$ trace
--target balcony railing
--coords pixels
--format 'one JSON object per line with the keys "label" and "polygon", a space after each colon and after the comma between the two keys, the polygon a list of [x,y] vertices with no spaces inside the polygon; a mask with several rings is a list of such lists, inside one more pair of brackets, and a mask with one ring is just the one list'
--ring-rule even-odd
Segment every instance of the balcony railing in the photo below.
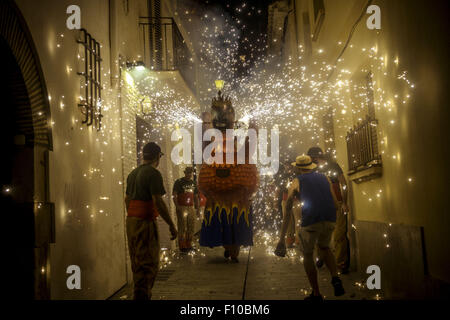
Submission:
{"label": "balcony railing", "polygon": [[381,166],[381,156],[378,150],[377,131],[377,127],[378,121],[367,115],[366,119],[359,123],[352,129],[348,132],[346,138],[347,144],[348,160],[350,173],[366,169],[375,166]]}
{"label": "balcony railing", "polygon": [[151,70],[160,71],[173,71],[178,70],[181,74],[192,91],[195,92],[194,87],[195,76],[193,60],[191,53],[174,19],[170,17],[140,17],[139,24],[143,41],[144,62]]}

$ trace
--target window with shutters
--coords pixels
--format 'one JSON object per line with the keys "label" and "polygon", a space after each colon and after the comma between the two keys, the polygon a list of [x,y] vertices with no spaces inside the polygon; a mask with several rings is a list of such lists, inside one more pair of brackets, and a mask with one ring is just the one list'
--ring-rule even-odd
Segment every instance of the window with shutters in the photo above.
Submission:
{"label": "window with shutters", "polygon": [[379,151],[377,131],[378,121],[375,116],[373,78],[373,74],[370,72],[352,79],[353,85],[351,90],[351,94],[353,121],[354,125],[347,133],[346,139],[347,143],[348,161],[350,173],[351,174],[370,169],[368,173],[363,175],[359,174],[356,181],[359,182],[381,175],[381,170],[377,170],[382,167],[381,155]]}

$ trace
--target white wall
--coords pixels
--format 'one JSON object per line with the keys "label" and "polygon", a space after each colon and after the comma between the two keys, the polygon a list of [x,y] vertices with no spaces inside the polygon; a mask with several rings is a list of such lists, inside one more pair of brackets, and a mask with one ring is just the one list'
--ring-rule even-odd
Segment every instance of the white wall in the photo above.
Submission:
{"label": "white wall", "polygon": [[[449,267],[448,251],[450,219],[447,214],[445,194],[448,172],[446,161],[448,153],[448,111],[446,107],[448,99],[448,60],[447,37],[444,30],[449,27],[441,13],[445,11],[445,6],[438,2],[432,4],[424,1],[373,1],[381,8],[382,30],[369,30],[365,25],[369,15],[365,15],[356,29],[351,41],[352,47],[347,48],[337,69],[346,69],[350,71],[349,79],[365,74],[369,69],[374,75],[376,117],[379,121],[378,130],[379,144],[383,159],[383,177],[360,184],[353,184],[354,214],[356,219],[424,227],[425,247],[430,275],[449,282],[450,278],[447,271]],[[318,42],[313,43],[314,49],[324,49],[324,57],[331,65],[342,47],[337,45],[338,41],[345,42],[352,26],[362,11],[366,1],[341,1],[325,1],[326,17]],[[334,126],[336,139],[338,160],[347,172],[347,154],[345,134],[355,122],[356,115],[351,113],[352,107],[350,93],[342,89],[338,98],[342,103],[337,107]],[[377,59],[369,58],[367,52],[372,47],[376,48]],[[405,70],[410,83],[398,78]],[[344,105],[347,105],[347,114],[341,114]]]}
{"label": "white wall", "polygon": [[[55,203],[56,217],[56,243],[51,246],[51,299],[105,299],[123,286],[126,282],[124,215],[119,103],[118,94],[110,85],[109,1],[42,1],[18,0],[18,5],[28,25],[38,52],[49,94],[53,127],[53,143],[54,149],[50,156],[50,200]],[[103,130],[99,132],[81,123],[83,117],[78,109],[79,97],[84,94],[84,89],[80,89],[81,77],[76,74],[78,65],[85,65],[77,62],[78,46],[76,42],[78,32],[66,29],[66,8],[73,3],[81,7],[81,25],[101,44],[103,97],[104,102],[103,119]],[[127,17],[123,12],[119,14],[122,25],[120,47],[125,57],[133,58],[138,55],[137,48],[137,19],[142,1],[134,2]],[[73,264],[80,266],[82,275],[81,290],[67,290],[66,285],[66,267]],[[120,2],[119,10],[123,10]]]}
{"label": "white wall", "polygon": [[[359,184],[353,184],[354,218],[360,220],[424,227],[426,260],[432,277],[450,282],[448,250],[450,221],[446,201],[446,182],[450,179],[446,161],[449,154],[448,115],[448,57],[447,38],[448,23],[444,13],[449,10],[443,2],[377,0],[372,3],[381,8],[381,30],[370,30],[365,26],[369,15],[365,14],[355,30],[353,37],[334,73],[330,83],[335,83],[340,70],[345,69],[350,73],[341,80],[354,80],[370,71],[374,74],[375,115],[379,122],[378,129],[379,147],[382,152],[383,166],[383,177]],[[313,43],[312,61],[324,61],[329,65],[333,65],[354,24],[367,2],[363,0],[325,0],[325,19],[318,40]],[[359,116],[355,111],[360,112],[352,104],[351,90],[347,91],[354,83],[348,82],[331,100],[335,111],[334,122],[337,162],[348,172],[347,150],[345,136]],[[296,0],[295,4],[298,21],[297,29],[302,36],[302,12],[311,10],[312,0]],[[368,53],[371,47],[376,49],[375,58],[370,58]],[[406,70],[408,82],[398,78]],[[387,241],[381,233],[374,241]],[[287,47],[293,47],[292,38],[287,38]],[[305,40],[299,36],[301,45]],[[320,55],[318,49],[324,50]]]}

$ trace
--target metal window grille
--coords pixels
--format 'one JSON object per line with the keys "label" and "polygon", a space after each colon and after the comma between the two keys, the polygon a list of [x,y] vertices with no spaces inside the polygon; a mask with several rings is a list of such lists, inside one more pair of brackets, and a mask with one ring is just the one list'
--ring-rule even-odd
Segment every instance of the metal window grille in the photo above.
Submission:
{"label": "metal window grille", "polygon": [[377,131],[377,127],[378,121],[369,115],[367,115],[365,119],[356,125],[348,132],[346,137],[349,167],[350,171],[358,171],[374,166],[381,166],[381,156],[378,150]]}
{"label": "metal window grille", "polygon": [[83,97],[78,105],[82,114],[84,115],[84,119],[82,123],[88,126],[94,125],[98,132],[101,130],[102,109],[101,102],[102,104],[101,95],[102,88],[101,81],[101,56],[100,45],[83,27],[80,31],[80,37],[76,42],[84,46],[84,71],[80,72],[77,72],[77,74],[84,77],[84,82],[85,96]]}

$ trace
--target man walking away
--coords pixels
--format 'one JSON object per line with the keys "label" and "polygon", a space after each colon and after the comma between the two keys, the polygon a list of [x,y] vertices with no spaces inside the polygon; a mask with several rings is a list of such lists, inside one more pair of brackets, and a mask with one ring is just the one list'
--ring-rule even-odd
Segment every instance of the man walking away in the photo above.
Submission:
{"label": "man walking away", "polygon": [[[311,147],[307,153],[311,158],[314,163],[318,166],[316,170],[326,175],[331,181],[338,203],[336,215],[336,225],[333,233],[332,240],[334,247],[336,259],[339,271],[344,274],[348,273],[350,265],[350,246],[348,236],[347,238],[348,226],[347,214],[349,211],[347,185],[342,169],[337,163],[324,154],[321,148],[317,147]],[[324,264],[320,256],[317,265],[319,268]]]}
{"label": "man walking away", "polygon": [[196,211],[198,213],[198,190],[193,178],[193,167],[187,167],[184,171],[185,176],[175,181],[173,188],[173,198],[176,208],[179,237],[179,248],[181,252],[188,252],[192,250],[192,241],[194,233]]}
{"label": "man walking away", "polygon": [[134,300],[147,300],[151,299],[151,293],[158,270],[160,247],[156,219],[159,214],[170,227],[171,241],[177,237],[177,231],[168,211],[167,207],[162,197],[166,192],[164,188],[163,181],[161,174],[157,169],[160,159],[163,155],[160,148],[156,143],[150,142],[143,147],[143,164],[134,170],[128,175],[125,201],[127,210],[127,219],[126,223],[128,243],[134,284]]}
{"label": "man walking away", "polygon": [[[329,270],[332,277],[332,284],[334,288],[335,296],[340,296],[345,293],[342,283],[338,275],[335,258],[330,248],[331,235],[334,229],[336,218],[336,209],[337,201],[330,181],[325,175],[313,171],[316,167],[309,156],[302,156],[296,157],[296,162],[292,163],[295,168],[298,175],[293,181],[288,190],[287,209],[287,216],[292,215],[292,211],[293,201],[296,196],[301,203],[302,209],[301,228],[299,234],[301,244],[303,248],[304,259],[303,264],[312,288],[312,294],[305,300],[322,301],[323,297],[320,293],[317,276],[317,271],[313,259],[314,248],[317,244],[325,263]],[[283,247],[284,239],[280,239],[275,253],[280,256],[279,249]]]}

